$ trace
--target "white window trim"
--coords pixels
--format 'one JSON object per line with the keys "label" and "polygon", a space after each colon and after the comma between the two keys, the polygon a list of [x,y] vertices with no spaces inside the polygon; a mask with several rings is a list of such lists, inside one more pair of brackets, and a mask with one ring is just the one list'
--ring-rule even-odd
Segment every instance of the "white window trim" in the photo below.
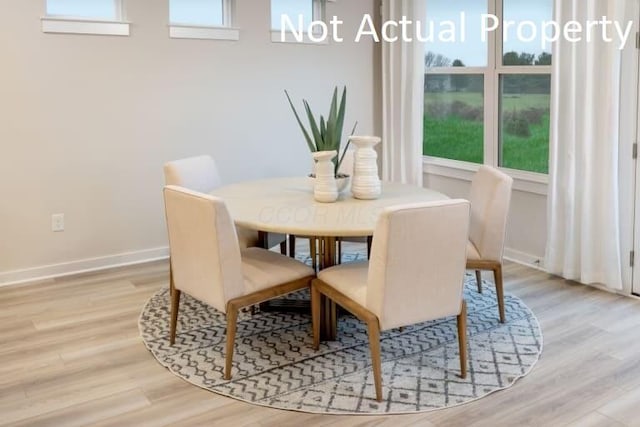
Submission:
{"label": "white window trim", "polygon": [[240,29],[233,26],[235,19],[235,4],[234,0],[223,0],[222,5],[223,11],[222,16],[223,24],[219,26],[194,25],[189,23],[171,22],[169,25],[169,37],[179,39],[223,40],[230,41],[236,41],[240,39]]}
{"label": "white window trim", "polygon": [[92,19],[57,16],[46,16],[41,18],[42,26],[42,33],[49,33],[78,34],[101,35],[130,36],[130,23],[123,21]]}
{"label": "white window trim", "polygon": [[240,29],[228,27],[199,26],[178,24],[171,24],[169,27],[169,37],[176,39],[190,39],[213,40],[217,40],[238,41],[240,38]]}
{"label": "white window trim", "polygon": [[[471,182],[473,177],[480,167],[480,164],[434,157],[423,156],[423,173],[426,174],[461,180]],[[545,196],[548,196],[548,175],[505,168],[499,168],[504,172],[511,176],[514,180],[513,188],[518,191]]]}
{"label": "white window trim", "polygon": [[[425,70],[425,74],[479,74],[484,76],[485,93],[492,96],[485,96],[484,111],[495,117],[499,117],[499,89],[498,81],[502,75],[521,74],[551,74],[552,66],[503,66],[502,57],[496,53],[503,52],[503,39],[497,35],[502,33],[501,28],[490,33],[487,42],[488,50],[487,67],[444,67]],[[498,165],[499,158],[498,121],[493,120],[484,123],[484,164],[498,167],[514,179],[514,189],[535,194],[548,195],[548,175],[534,172],[505,168]],[[474,163],[423,155],[423,173],[469,181],[481,165]],[[488,0],[488,13],[503,16],[502,0]]]}
{"label": "white window trim", "polygon": [[[298,40],[294,35],[293,32],[288,31],[276,30],[271,30],[271,41],[275,43],[293,43],[304,44],[323,45],[327,45],[332,36],[329,32],[326,38],[320,41],[316,41],[311,39],[306,32],[302,36],[302,40]],[[318,39],[320,37],[320,33],[313,33],[317,35]]]}
{"label": "white window trim", "polygon": [[[272,28],[270,32],[271,34],[271,41],[275,43],[293,43],[304,44],[327,45],[332,36],[329,30],[326,38],[321,41],[316,41],[309,38],[305,31],[300,42],[291,31],[284,31],[280,29],[274,29]],[[335,2],[335,0],[312,0],[312,21],[326,21],[326,2]],[[270,1],[270,7],[271,5],[271,0]]]}

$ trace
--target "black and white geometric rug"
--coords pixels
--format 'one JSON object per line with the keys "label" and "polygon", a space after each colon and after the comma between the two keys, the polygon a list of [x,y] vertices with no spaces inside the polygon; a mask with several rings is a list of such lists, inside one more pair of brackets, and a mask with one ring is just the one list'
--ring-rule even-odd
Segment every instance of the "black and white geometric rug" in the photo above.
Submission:
{"label": "black and white geometric rug", "polygon": [[[322,343],[318,353],[312,349],[310,315],[297,313],[261,312],[254,314],[246,311],[239,316],[231,382],[222,379],[225,341],[225,315],[183,293],[178,322],[178,331],[175,347],[168,346],[169,304],[168,289],[161,290],[146,303],[139,320],[139,329],[146,346],[160,363],[176,375],[195,385],[220,394],[255,404],[284,409],[315,413],[354,414],[387,414],[420,412],[449,407],[469,402],[513,385],[515,381],[530,372],[542,350],[542,335],[537,319],[521,299],[505,294],[507,324],[500,324],[493,285],[485,283],[483,295],[477,292],[474,277],[467,275],[464,294],[468,304],[468,375],[464,380],[459,377],[459,366],[456,321],[454,317],[381,333],[383,400],[380,404],[375,399],[366,328],[356,317],[341,315],[339,322],[338,341]],[[304,290],[288,298],[309,298]]]}

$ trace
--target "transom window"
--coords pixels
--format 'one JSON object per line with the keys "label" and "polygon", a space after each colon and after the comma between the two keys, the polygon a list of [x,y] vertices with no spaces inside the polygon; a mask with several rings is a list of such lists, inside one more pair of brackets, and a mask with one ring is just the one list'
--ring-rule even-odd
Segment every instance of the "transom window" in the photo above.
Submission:
{"label": "transom window", "polygon": [[[426,42],[425,63],[424,131],[423,150],[425,155],[449,160],[493,165],[513,169],[544,174],[548,173],[551,67],[551,46],[542,44],[542,33],[535,34],[529,22],[540,23],[552,20],[553,0],[489,0],[485,2],[474,0],[427,0],[427,21],[436,22],[434,42]],[[456,29],[454,33],[438,33],[444,21],[451,22]],[[500,25],[494,32],[482,31],[483,18],[488,26],[495,23]],[[488,16],[495,16],[496,20],[486,21]]]}
{"label": "transom window", "polygon": [[234,27],[234,19],[233,14],[234,4],[234,0],[169,0],[169,34],[171,38],[224,40],[231,41],[239,40],[240,34],[239,29]]}
{"label": "transom window", "polygon": [[297,28],[297,26],[301,17],[305,30],[313,20],[322,20],[323,16],[324,0],[271,0],[271,26],[272,30],[282,30],[282,17],[286,15]]}
{"label": "transom window", "polygon": [[227,12],[228,2],[223,0],[170,0],[169,4],[170,8],[170,22],[173,24],[178,24],[200,26],[230,26]]}
{"label": "transom window", "polygon": [[47,12],[47,16],[58,17],[113,20],[117,20],[121,18],[121,9],[119,0],[94,0],[90,1],[86,0],[47,0],[46,4]]}
{"label": "transom window", "polygon": [[123,36],[129,36],[129,24],[123,21],[122,0],[46,0],[46,15],[42,19],[42,32],[48,33],[85,34]]}

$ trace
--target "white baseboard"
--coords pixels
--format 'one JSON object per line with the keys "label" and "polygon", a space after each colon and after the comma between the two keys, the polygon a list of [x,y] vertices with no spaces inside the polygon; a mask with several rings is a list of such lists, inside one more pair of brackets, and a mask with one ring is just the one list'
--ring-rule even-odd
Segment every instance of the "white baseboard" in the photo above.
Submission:
{"label": "white baseboard", "polygon": [[545,271],[544,266],[544,261],[541,257],[529,254],[509,248],[505,248],[503,258],[509,261],[513,262],[543,271]]}
{"label": "white baseboard", "polygon": [[41,266],[28,269],[0,272],[0,287],[33,281],[37,281],[71,275],[82,273],[102,270],[116,267],[120,267],[166,259],[170,256],[168,247],[162,247],[146,250],[119,254],[107,256],[73,261],[64,263]]}
{"label": "white baseboard", "polygon": [[[102,257],[93,258],[37,267],[28,269],[0,272],[0,287],[34,281],[38,281],[60,277],[124,266],[139,264],[165,259],[170,255],[168,247],[157,248]],[[541,258],[536,256],[505,247],[504,259],[544,271]]]}

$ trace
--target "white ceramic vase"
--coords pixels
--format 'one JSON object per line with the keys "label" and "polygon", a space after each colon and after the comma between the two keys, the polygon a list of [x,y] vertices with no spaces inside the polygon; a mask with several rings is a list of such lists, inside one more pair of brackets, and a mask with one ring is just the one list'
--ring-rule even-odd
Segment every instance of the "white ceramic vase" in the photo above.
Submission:
{"label": "white ceramic vase", "polygon": [[377,158],[377,154],[373,147],[381,141],[380,137],[372,136],[351,136],[350,141],[356,146],[354,166],[354,174],[352,178],[351,190],[354,198],[367,200],[379,198],[381,192],[381,182],[378,175]]}
{"label": "white ceramic vase", "polygon": [[337,151],[321,151],[319,152],[314,152],[313,157],[315,162],[314,171],[315,175],[314,192],[314,197],[316,201],[326,203],[335,202],[338,197],[338,192],[336,180],[334,174],[334,164],[331,160],[337,155]]}

